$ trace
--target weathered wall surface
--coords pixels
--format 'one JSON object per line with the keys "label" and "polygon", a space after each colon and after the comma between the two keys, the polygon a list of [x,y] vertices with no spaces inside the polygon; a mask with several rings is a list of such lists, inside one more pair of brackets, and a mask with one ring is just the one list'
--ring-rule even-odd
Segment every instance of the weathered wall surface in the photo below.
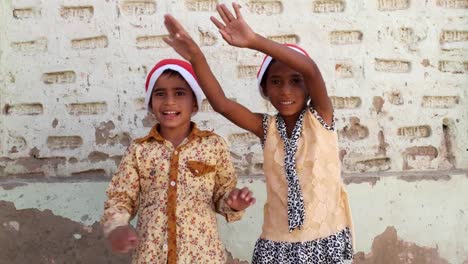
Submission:
{"label": "weathered wall surface", "polygon": [[[180,19],[205,52],[228,96],[256,111],[273,113],[274,109],[257,94],[255,76],[262,58],[258,52],[233,48],[225,44],[208,18],[215,14],[215,4],[231,2],[207,0],[160,1],[4,0],[0,3],[0,204],[0,263],[61,263],[123,263],[127,258],[113,256],[108,252],[96,223],[101,213],[105,187],[131,140],[145,134],[155,122],[143,107],[145,74],[159,59],[177,56],[161,39],[167,33],[162,23],[164,13],[170,13]],[[392,0],[352,1],[348,0],[252,1],[240,1],[245,18],[256,31],[280,42],[297,43],[305,48],[320,66],[336,111],[336,120],[340,141],[344,180],[348,185],[356,229],[357,248],[356,263],[466,263],[468,259],[468,205],[465,198],[468,181],[468,0],[434,0],[424,1]],[[254,190],[260,201],[241,222],[228,226],[220,224],[224,240],[234,259],[249,261],[254,241],[261,230],[261,209],[265,194],[261,171],[262,159],[260,144],[256,138],[231,124],[211,110],[205,101],[201,113],[194,118],[202,128],[213,129],[229,142],[241,182]]]}

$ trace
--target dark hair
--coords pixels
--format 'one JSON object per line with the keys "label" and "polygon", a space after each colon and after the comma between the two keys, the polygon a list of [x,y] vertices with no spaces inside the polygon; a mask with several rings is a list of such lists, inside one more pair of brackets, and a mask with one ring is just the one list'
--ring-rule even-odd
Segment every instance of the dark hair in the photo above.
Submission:
{"label": "dark hair", "polygon": [[[178,71],[170,69],[167,69],[163,71],[160,76],[164,75],[168,75],[168,77],[173,77],[175,76],[180,78],[186,82],[190,88],[191,88],[191,87],[185,79]],[[152,96],[150,96],[149,104],[149,108],[151,109],[152,101]],[[191,91],[196,103],[197,103],[196,97],[195,94],[192,89],[191,90]],[[197,105],[199,108],[198,104]],[[154,88],[153,86],[152,88]]]}
{"label": "dark hair", "polygon": [[[266,82],[269,70],[272,64],[276,62],[275,58],[274,60],[273,58],[267,67],[264,73],[260,82],[260,86],[261,84],[262,89],[266,89]],[[262,91],[265,93],[264,91],[266,90]]]}

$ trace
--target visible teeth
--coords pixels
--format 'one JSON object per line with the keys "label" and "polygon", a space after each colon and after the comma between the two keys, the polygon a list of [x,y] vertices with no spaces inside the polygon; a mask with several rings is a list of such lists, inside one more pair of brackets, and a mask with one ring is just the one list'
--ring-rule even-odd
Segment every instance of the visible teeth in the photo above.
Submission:
{"label": "visible teeth", "polygon": [[177,114],[177,112],[175,111],[167,111],[162,113],[166,114]]}
{"label": "visible teeth", "polygon": [[291,101],[286,101],[282,102],[279,103],[287,105],[294,103]]}

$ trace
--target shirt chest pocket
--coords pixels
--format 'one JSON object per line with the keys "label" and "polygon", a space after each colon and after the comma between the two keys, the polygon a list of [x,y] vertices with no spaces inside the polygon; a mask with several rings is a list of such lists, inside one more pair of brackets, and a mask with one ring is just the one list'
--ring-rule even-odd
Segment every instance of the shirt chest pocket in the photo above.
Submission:
{"label": "shirt chest pocket", "polygon": [[186,162],[186,164],[188,169],[195,178],[202,177],[207,175],[213,172],[215,172],[216,168],[215,165],[211,165],[201,161],[190,160]]}

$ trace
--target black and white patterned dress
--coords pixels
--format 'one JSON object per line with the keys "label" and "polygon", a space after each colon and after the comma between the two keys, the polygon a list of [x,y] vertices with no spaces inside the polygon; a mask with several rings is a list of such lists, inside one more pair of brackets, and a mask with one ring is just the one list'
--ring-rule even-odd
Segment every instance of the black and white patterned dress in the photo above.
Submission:
{"label": "black and white patterned dress", "polygon": [[[264,148],[264,168],[266,177],[267,187],[270,193],[267,199],[263,231],[255,246],[252,263],[256,264],[271,263],[285,264],[308,263],[343,263],[353,257],[352,235],[351,230],[352,226],[346,193],[343,189],[339,173],[339,164],[328,165],[332,163],[339,163],[337,144],[337,140],[334,125],[328,126],[313,108],[305,108],[299,117],[293,130],[291,137],[287,136],[285,123],[280,115],[272,116],[264,115],[263,121],[264,127],[264,137],[262,141]],[[323,204],[328,209],[323,211],[323,206],[313,206],[322,197],[318,197],[314,190],[326,190]],[[273,193],[280,189],[284,189],[282,193],[287,196],[279,206],[280,196],[275,201]],[[279,154],[283,154],[282,165],[284,171],[278,172],[273,168],[279,168]],[[331,175],[329,179],[324,175],[316,175],[315,171],[329,171]],[[315,156],[312,163],[308,159],[299,158],[305,155]],[[326,223],[327,219],[345,224],[334,225]],[[330,141],[331,144],[316,143],[322,139]],[[322,220],[317,220],[316,214],[325,215]],[[316,225],[327,227],[317,231]],[[315,237],[311,240],[303,240],[304,237]],[[314,166],[324,170],[314,170]],[[282,144],[282,151],[277,150]],[[325,158],[321,157],[320,153],[324,153]],[[281,187],[281,182],[288,186]],[[303,187],[308,193],[302,192]],[[285,176],[286,180],[278,178]],[[302,163],[296,164],[297,159]],[[339,197],[334,204],[335,197]],[[327,170],[328,166],[334,169]],[[285,210],[277,210],[278,207]]]}

